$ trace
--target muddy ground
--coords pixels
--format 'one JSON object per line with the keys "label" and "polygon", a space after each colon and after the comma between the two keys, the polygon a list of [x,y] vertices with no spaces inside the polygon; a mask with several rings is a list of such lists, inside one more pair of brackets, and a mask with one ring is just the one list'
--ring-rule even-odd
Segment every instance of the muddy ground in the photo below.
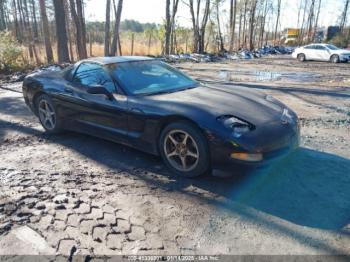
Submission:
{"label": "muddy ground", "polygon": [[229,89],[237,85],[267,93],[281,100],[298,113],[302,124],[302,141],[301,148],[286,158],[266,168],[254,170],[233,169],[230,177],[209,176],[197,179],[185,179],[171,175],[157,158],[120,145],[99,139],[69,132],[53,136],[46,135],[37,120],[25,106],[21,92],[21,83],[9,84],[1,83],[0,91],[0,254],[54,254],[69,255],[158,254],[333,254],[350,254],[350,68],[350,64],[337,64],[310,62],[302,63],[292,60],[287,56],[250,60],[203,64],[183,63],[176,66],[201,81]]}

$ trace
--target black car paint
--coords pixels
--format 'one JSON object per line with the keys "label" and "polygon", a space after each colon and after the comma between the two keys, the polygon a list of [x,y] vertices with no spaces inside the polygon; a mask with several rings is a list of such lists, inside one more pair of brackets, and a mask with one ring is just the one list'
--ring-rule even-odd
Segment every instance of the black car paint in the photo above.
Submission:
{"label": "black car paint", "polygon": [[[201,130],[207,139],[212,161],[212,167],[218,169],[230,169],[233,162],[241,162],[230,158],[231,152],[263,153],[265,159],[283,154],[298,145],[299,139],[299,130],[297,116],[292,110],[288,109],[296,120],[294,124],[282,124],[281,119],[282,113],[286,106],[279,102],[271,102],[267,100],[265,95],[240,87],[233,87],[225,89],[201,85],[198,87],[171,93],[146,96],[126,96],[124,91],[118,88],[119,93],[113,94],[114,100],[107,99],[106,96],[89,94],[83,86],[72,84],[70,76],[65,75],[61,72],[45,72],[28,76],[25,80],[23,86],[23,94],[28,105],[35,112],[35,98],[42,93],[46,93],[51,97],[59,116],[64,119],[64,128],[88,134],[131,146],[143,151],[157,155],[159,134],[166,124],[176,120],[189,120]],[[216,119],[224,115],[231,115],[245,120],[255,125],[255,129],[239,138],[233,137],[232,132]],[[76,63],[73,70],[77,69],[80,63]],[[105,66],[101,61],[92,60]],[[134,62],[126,60],[122,62]]]}

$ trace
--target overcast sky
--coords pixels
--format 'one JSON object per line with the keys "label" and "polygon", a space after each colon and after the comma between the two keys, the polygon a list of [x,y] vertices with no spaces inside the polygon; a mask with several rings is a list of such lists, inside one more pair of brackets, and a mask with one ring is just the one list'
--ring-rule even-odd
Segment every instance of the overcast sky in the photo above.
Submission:
{"label": "overcast sky", "polygon": [[[124,3],[122,16],[122,20],[127,19],[133,19],[141,22],[162,23],[165,16],[165,0],[124,0]],[[336,24],[340,15],[344,0],[322,0],[322,6],[319,23],[323,26],[333,25]],[[282,28],[289,27],[296,27],[297,23],[298,6],[299,0],[282,0],[281,26]],[[105,17],[105,4],[106,0],[87,0],[86,13],[87,19],[90,21],[104,21]],[[178,23],[182,26],[191,26],[190,18],[190,14],[187,6],[180,3],[178,14]],[[223,15],[224,19],[228,19],[228,14],[224,12]],[[228,11],[228,7],[227,5],[222,8]]]}

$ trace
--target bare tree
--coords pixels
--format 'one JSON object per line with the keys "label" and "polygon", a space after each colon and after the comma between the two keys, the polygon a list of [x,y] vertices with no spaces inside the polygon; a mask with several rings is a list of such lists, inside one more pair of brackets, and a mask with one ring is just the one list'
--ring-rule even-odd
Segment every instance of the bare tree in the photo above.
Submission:
{"label": "bare tree", "polygon": [[37,42],[38,42],[39,35],[38,30],[38,26],[36,12],[36,5],[34,0],[31,0],[32,10],[32,23],[33,33],[34,41]]}
{"label": "bare tree", "polygon": [[82,29],[85,27],[81,17],[82,13],[80,9],[79,13],[78,15],[77,9],[78,11],[81,7],[77,4],[80,3],[80,0],[76,0],[76,2],[73,0],[69,0],[71,14],[75,25],[76,39],[76,46],[79,59],[83,59],[87,57],[86,42],[86,38],[84,34],[85,31]]}
{"label": "bare tree", "polygon": [[206,26],[208,22],[210,10],[210,0],[206,0],[202,17],[201,22],[200,21],[200,16],[201,0],[197,0],[197,5],[196,12],[195,14],[194,4],[193,0],[188,0],[188,7],[189,5],[192,20],[193,30],[194,40],[193,51],[199,53],[203,53],[205,48],[205,34]]}
{"label": "bare tree", "polygon": [[165,33],[165,45],[164,52],[165,50],[165,55],[169,55],[170,53],[170,42],[171,26],[171,22],[170,5],[170,0],[166,0],[166,16]]}
{"label": "bare tree", "polygon": [[345,0],[344,7],[344,9],[343,9],[340,21],[340,27],[342,32],[344,32],[344,29],[347,21],[347,17],[349,9],[350,4],[350,0]]}
{"label": "bare tree", "polygon": [[252,0],[251,3],[250,15],[249,30],[249,49],[252,50],[254,49],[254,35],[255,21],[255,17],[257,4],[257,0]]}
{"label": "bare tree", "polygon": [[315,7],[315,0],[311,0],[311,4],[310,6],[308,18],[308,23],[307,21],[308,27],[307,40],[309,43],[311,39],[313,34],[312,32],[313,28],[313,23],[315,15],[315,9],[314,11]]}
{"label": "bare tree", "polygon": [[58,61],[59,63],[70,62],[69,60],[69,56],[67,42],[67,38],[66,21],[65,12],[63,2],[62,0],[53,0],[55,17],[56,30],[57,42],[57,47]]}
{"label": "bare tree", "polygon": [[178,8],[179,0],[173,0],[172,7],[171,17],[170,26],[171,30],[170,37],[170,52],[173,53],[175,52],[176,40],[176,30],[175,21]]}
{"label": "bare tree", "polygon": [[230,40],[229,51],[232,52],[234,48],[235,33],[236,23],[237,4],[237,0],[230,0]]}
{"label": "bare tree", "polygon": [[216,0],[215,6],[216,8],[216,16],[218,32],[219,48],[219,52],[223,52],[225,50],[224,45],[223,37],[222,34],[220,18],[220,10],[219,5],[220,7],[221,0]]}
{"label": "bare tree", "polygon": [[5,16],[6,8],[5,1],[0,1],[0,31],[7,29],[7,24],[5,19],[6,15]]}
{"label": "bare tree", "polygon": [[[115,0],[113,0],[113,2],[115,13],[115,23],[113,37],[110,54],[112,56],[116,55],[117,51],[117,44],[121,43],[120,42],[119,31],[121,18],[123,5],[123,0],[119,0],[118,5],[118,6],[116,9]],[[119,52],[121,52],[121,48],[119,48]]]}
{"label": "bare tree", "polygon": [[274,38],[275,43],[277,39],[277,37],[278,28],[280,21],[281,5],[281,0],[278,0],[277,5],[277,9],[276,22],[275,27]]}
{"label": "bare tree", "polygon": [[66,23],[67,35],[69,47],[70,60],[73,61],[75,60],[74,56],[72,39],[76,37],[76,35],[72,33],[72,24],[74,24],[74,23],[70,14],[69,4],[69,0],[63,0],[66,17]]}
{"label": "bare tree", "polygon": [[312,39],[313,42],[315,38],[318,25],[319,17],[321,8],[322,0],[319,0],[317,12],[315,21],[313,34]]}
{"label": "bare tree", "polygon": [[46,53],[47,62],[50,63],[54,62],[53,61],[53,54],[50,37],[50,32],[49,28],[47,15],[46,10],[45,0],[39,0],[40,10],[42,24],[44,40]]}
{"label": "bare tree", "polygon": [[106,3],[106,13],[105,30],[104,48],[104,55],[107,56],[109,55],[110,51],[110,16],[111,0],[107,0]]}

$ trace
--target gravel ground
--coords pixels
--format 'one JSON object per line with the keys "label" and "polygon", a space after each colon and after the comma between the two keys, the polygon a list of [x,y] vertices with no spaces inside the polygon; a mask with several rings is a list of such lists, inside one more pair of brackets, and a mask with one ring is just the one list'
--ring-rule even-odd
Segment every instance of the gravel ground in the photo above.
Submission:
{"label": "gravel ground", "polygon": [[[301,64],[285,56],[250,60],[203,64],[183,63],[176,66],[199,80],[225,88],[233,88],[237,85],[262,91],[281,100],[298,113],[302,123],[302,144],[300,149],[286,158],[264,169],[250,170],[238,168],[228,177],[209,176],[197,179],[184,179],[171,175],[157,158],[120,145],[99,139],[69,132],[54,136],[45,135],[38,122],[26,107],[22,98],[21,83],[0,84],[0,254],[97,255],[130,254],[224,254],[275,255],[350,254],[350,85],[349,64],[336,64],[309,62]],[[24,248],[17,248],[21,242]]]}

